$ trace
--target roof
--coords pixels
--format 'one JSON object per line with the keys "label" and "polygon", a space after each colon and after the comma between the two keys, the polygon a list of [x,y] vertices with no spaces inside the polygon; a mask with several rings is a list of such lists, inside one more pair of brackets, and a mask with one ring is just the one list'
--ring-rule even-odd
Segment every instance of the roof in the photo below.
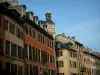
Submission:
{"label": "roof", "polygon": [[34,28],[46,36],[50,38],[49,39],[55,40],[54,39],[52,35],[51,35],[46,31],[38,25],[33,21],[31,21],[28,17],[24,16],[25,17],[22,17],[25,22],[26,22]]}
{"label": "roof", "polygon": [[79,43],[81,42],[75,41],[76,44],[80,46],[83,46],[83,44]]}
{"label": "roof", "polygon": [[4,3],[0,3],[0,13],[3,14],[4,14],[12,18],[18,22],[20,24],[24,24],[24,21],[19,17],[21,16],[20,13],[18,13],[15,9],[11,9],[7,8],[11,5],[7,2],[2,2]]}
{"label": "roof", "polygon": [[98,55],[94,52],[83,51],[85,52],[83,53],[91,54],[89,55],[95,56],[95,57],[100,59],[100,55]]}
{"label": "roof", "polygon": [[27,14],[31,13],[33,15],[35,14],[31,11],[25,13]]}
{"label": "roof", "polygon": [[48,10],[46,13],[46,14],[49,13],[51,14],[52,13]]}
{"label": "roof", "polygon": [[33,21],[31,21],[28,17],[24,16],[21,18],[21,14],[19,13],[14,9],[10,9],[7,7],[11,5],[7,2],[2,2],[4,3],[0,3],[0,13],[3,14],[4,14],[12,18],[17,21],[17,22],[21,24],[25,24],[25,22],[29,23],[29,25],[31,25],[33,27],[46,36],[50,39],[54,40],[53,36],[51,35],[43,29]]}
{"label": "roof", "polygon": [[[75,51],[72,47],[71,49],[72,43],[68,42],[70,43],[63,43],[60,41],[56,41],[56,51],[59,50],[68,49],[66,50],[74,51],[75,53],[76,49]],[[59,49],[57,46],[59,43],[61,46]]]}

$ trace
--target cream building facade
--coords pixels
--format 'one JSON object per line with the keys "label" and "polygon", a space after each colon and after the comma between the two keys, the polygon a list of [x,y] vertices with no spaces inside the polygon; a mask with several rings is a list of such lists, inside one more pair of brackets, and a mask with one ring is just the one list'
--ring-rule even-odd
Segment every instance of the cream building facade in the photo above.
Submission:
{"label": "cream building facade", "polygon": [[[60,34],[56,36],[56,53],[57,69],[57,75],[99,75],[100,70],[100,66],[99,68],[100,65],[97,66],[96,67],[96,63],[98,61],[98,64],[100,64],[100,57],[94,54],[93,53],[91,49],[83,47],[85,46],[74,39],[76,38],[74,37],[69,37],[71,36],[66,37],[64,33],[62,34]],[[97,61],[96,60],[96,59],[99,59]]]}

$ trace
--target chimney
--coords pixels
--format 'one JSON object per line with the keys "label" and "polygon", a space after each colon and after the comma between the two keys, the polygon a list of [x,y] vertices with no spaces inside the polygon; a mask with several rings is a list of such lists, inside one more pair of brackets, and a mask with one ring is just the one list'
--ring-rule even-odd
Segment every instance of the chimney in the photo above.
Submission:
{"label": "chimney", "polygon": [[22,16],[25,15],[26,15],[26,7],[27,9],[26,5],[22,4],[24,5],[19,5],[19,9],[20,7],[19,11],[21,11]]}
{"label": "chimney", "polygon": [[52,21],[51,18],[51,12],[48,11],[45,15],[46,17],[46,21]]}
{"label": "chimney", "polygon": [[18,1],[13,1],[9,2],[12,7],[17,7],[18,5]]}
{"label": "chimney", "polygon": [[13,9],[14,9],[18,11],[21,15],[21,17],[25,15],[26,15],[26,7],[27,9],[26,5],[18,5],[18,3],[16,2],[10,2],[11,6],[8,8]]}
{"label": "chimney", "polygon": [[40,20],[39,19],[38,24],[42,29],[43,27],[43,22],[44,21]]}
{"label": "chimney", "polygon": [[65,33],[61,33],[63,34],[61,35],[65,37]]}
{"label": "chimney", "polygon": [[72,40],[75,41],[75,37],[73,37],[75,36],[71,37]]}
{"label": "chimney", "polygon": [[68,36],[68,39],[70,39],[70,36]]}
{"label": "chimney", "polygon": [[31,11],[29,12],[27,12],[26,15],[29,19],[33,21],[33,17],[34,13]]}
{"label": "chimney", "polygon": [[33,18],[34,22],[38,25],[38,16],[34,16]]}

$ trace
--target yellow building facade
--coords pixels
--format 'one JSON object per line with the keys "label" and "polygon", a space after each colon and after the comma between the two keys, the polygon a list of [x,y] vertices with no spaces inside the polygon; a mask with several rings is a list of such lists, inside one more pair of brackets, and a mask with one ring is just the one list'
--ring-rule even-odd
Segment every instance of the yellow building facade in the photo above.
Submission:
{"label": "yellow building facade", "polygon": [[[83,44],[82,44],[75,40],[75,37],[66,37],[64,33],[62,34],[60,34],[56,36],[56,54],[57,70],[57,75],[100,75],[100,57],[94,54],[93,53],[91,49],[87,48],[84,47]],[[98,64],[97,62],[98,60]]]}

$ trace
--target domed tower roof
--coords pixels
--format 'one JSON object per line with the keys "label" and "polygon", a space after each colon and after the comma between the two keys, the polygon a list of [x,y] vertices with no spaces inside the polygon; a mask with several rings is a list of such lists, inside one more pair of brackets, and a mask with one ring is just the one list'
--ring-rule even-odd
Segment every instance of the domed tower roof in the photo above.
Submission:
{"label": "domed tower roof", "polygon": [[51,13],[49,10],[45,13]]}

